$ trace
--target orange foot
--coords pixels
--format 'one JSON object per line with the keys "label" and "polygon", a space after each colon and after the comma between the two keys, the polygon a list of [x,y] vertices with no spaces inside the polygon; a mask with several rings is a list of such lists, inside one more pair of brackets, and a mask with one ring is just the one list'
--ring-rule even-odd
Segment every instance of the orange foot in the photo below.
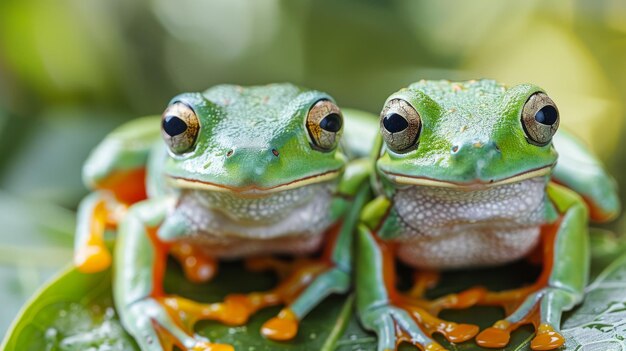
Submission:
{"label": "orange foot", "polygon": [[164,305],[172,316],[174,316],[189,329],[192,329],[196,322],[203,320],[214,320],[227,325],[236,326],[241,325],[247,322],[247,310],[243,308],[240,304],[230,302],[220,303],[200,303],[184,298],[177,296],[169,296],[159,299],[159,302]]}
{"label": "orange foot", "polygon": [[[499,304],[507,310],[508,318],[496,322],[493,326],[482,331],[476,338],[477,345],[488,348],[502,348],[508,345],[511,333],[523,325],[532,324],[535,328],[536,334],[531,343],[531,349],[536,351],[551,350],[557,349],[565,343],[565,339],[555,328],[559,323],[559,318],[553,318],[560,315],[564,306],[572,304],[576,299],[569,291],[551,288],[546,288],[528,293],[530,287],[506,292],[487,294],[483,301],[490,305]],[[518,306],[511,312],[512,306]]]}
{"label": "orange foot", "polygon": [[[530,323],[529,321],[521,321],[516,323],[512,323],[506,320],[502,320],[497,322],[491,327],[484,330],[475,338],[478,345],[487,348],[503,348],[507,346],[509,342],[511,333],[522,325]],[[545,323],[540,325],[536,328],[537,332],[531,343],[531,349],[535,351],[553,350],[562,346],[565,342],[564,337],[551,326]]]}
{"label": "orange foot", "polygon": [[[245,323],[250,316],[262,308],[284,304],[289,304],[294,301],[307,286],[317,277],[330,268],[327,262],[309,260],[296,263],[292,273],[275,288],[266,292],[258,292],[247,294],[231,294],[226,297],[223,304],[228,307],[232,319]],[[267,321],[261,328],[262,335],[272,340],[283,341],[292,339],[297,333],[299,325],[299,318],[290,308],[284,308],[277,316]],[[262,268],[281,269],[287,269],[287,266],[276,265],[276,261],[266,260],[259,260],[251,264],[256,264],[256,271]],[[251,262],[248,262],[249,267]]]}

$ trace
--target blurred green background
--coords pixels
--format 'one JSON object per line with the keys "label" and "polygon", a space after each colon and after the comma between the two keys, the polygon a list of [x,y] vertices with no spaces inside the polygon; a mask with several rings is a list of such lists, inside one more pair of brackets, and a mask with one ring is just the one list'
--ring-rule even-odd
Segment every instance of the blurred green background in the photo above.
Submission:
{"label": "blurred green background", "polygon": [[[0,336],[4,332],[23,302],[51,273],[69,262],[74,222],[73,209],[86,192],[80,180],[80,167],[92,147],[110,130],[129,118],[161,112],[171,96],[186,91],[198,91],[219,83],[257,84],[286,81],[325,91],[334,96],[341,105],[378,112],[387,95],[418,79],[452,79],[492,78],[511,84],[530,82],[543,86],[560,107],[563,125],[578,134],[596,151],[626,191],[626,176],[621,172],[626,156],[620,152],[625,132],[626,70],[626,1],[618,0],[497,1],[331,0],[1,0],[0,9],[0,237]],[[622,233],[622,219],[608,227]]]}

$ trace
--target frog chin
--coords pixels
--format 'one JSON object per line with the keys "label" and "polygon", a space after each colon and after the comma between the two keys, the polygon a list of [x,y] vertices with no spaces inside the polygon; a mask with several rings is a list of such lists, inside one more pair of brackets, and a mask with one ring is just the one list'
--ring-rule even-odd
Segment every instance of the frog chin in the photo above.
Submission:
{"label": "frog chin", "polygon": [[170,175],[166,176],[167,182],[173,187],[179,189],[199,190],[203,191],[222,192],[231,193],[243,197],[248,197],[253,198],[269,196],[278,192],[295,189],[301,187],[314,184],[330,181],[337,178],[341,174],[341,169],[324,172],[292,181],[270,186],[260,186],[256,184],[237,186],[211,182],[202,180]]}
{"label": "frog chin", "polygon": [[399,185],[412,185],[434,187],[450,188],[470,191],[475,190],[480,190],[515,183],[534,178],[548,176],[552,171],[554,165],[549,165],[524,172],[502,179],[489,179],[491,180],[478,179],[467,182],[458,182],[445,180],[441,180],[427,177],[415,176],[384,171],[383,172],[388,179]]}

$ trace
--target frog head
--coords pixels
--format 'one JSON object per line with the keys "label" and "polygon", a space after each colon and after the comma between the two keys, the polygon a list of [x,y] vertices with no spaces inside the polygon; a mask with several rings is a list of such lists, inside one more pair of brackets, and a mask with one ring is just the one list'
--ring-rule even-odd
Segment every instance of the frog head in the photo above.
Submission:
{"label": "frog head", "polygon": [[340,175],[345,163],[345,156],[336,148],[342,132],[343,121],[341,113],[330,96],[321,92],[301,89],[288,83],[244,88],[233,85],[222,85],[211,88],[202,93],[187,93],[174,97],[162,116],[162,136],[170,152],[165,164],[165,174],[170,184],[177,188],[227,192],[255,196],[291,189],[304,185],[332,180]]}
{"label": "frog head", "polygon": [[391,95],[387,100],[381,113],[380,126],[384,144],[376,164],[382,175],[393,184],[404,184],[461,188],[465,187],[476,188],[496,186],[549,175],[558,157],[551,140],[559,125],[559,115],[555,104],[540,87],[527,84],[508,87],[491,80],[479,80],[466,82],[432,81],[420,81]]}

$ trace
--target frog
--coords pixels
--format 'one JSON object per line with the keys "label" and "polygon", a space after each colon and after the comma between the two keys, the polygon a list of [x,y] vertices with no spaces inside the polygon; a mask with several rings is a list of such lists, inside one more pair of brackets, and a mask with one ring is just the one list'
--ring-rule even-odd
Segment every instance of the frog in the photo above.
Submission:
{"label": "frog", "polygon": [[[533,350],[552,350],[560,347],[566,342],[560,330],[562,314],[581,303],[588,280],[590,261],[588,223],[610,221],[621,211],[615,182],[595,155],[574,134],[559,129],[560,115],[557,106],[542,88],[532,84],[506,85],[494,80],[482,79],[466,81],[420,80],[390,95],[385,102],[378,121],[380,131],[372,156],[372,185],[376,194],[363,209],[356,239],[356,304],[361,325],[378,336],[378,351],[395,350],[402,342],[430,351],[446,349],[432,335],[439,334],[452,344],[473,341],[483,348],[505,348],[513,331],[530,323],[536,330],[529,347]],[[533,284],[502,291],[490,291],[479,285],[431,300],[424,294],[437,283],[441,271],[505,265],[523,258],[541,264],[541,273]],[[482,331],[475,325],[442,320],[438,314],[445,309],[463,309],[474,306],[504,307],[505,317]],[[402,292],[397,288],[396,262],[401,262],[413,271],[413,286]]]}
{"label": "frog", "polygon": [[[180,94],[172,99],[161,116],[150,116],[127,122],[109,135],[91,153],[83,169],[84,182],[94,191],[81,202],[78,212],[75,264],[84,273],[98,272],[113,266],[113,299],[121,322],[143,351],[182,350],[231,351],[233,346],[212,341],[195,333],[193,327],[198,320],[212,320],[228,325],[244,325],[255,312],[269,306],[285,305],[277,315],[264,323],[260,331],[263,336],[274,341],[291,341],[297,334],[300,321],[328,295],[347,292],[351,286],[353,233],[368,193],[369,161],[349,157],[341,138],[346,125],[343,113],[329,94],[284,83],[257,86],[217,85],[202,92]],[[269,291],[227,295],[222,301],[205,303],[166,293],[162,285],[169,255],[178,260],[187,279],[198,284],[206,282],[218,274],[219,261],[242,259],[251,271],[274,270],[281,279],[277,286]],[[113,253],[107,246],[106,234],[112,231],[116,234]],[[280,261],[275,255],[294,256],[294,261]]]}

